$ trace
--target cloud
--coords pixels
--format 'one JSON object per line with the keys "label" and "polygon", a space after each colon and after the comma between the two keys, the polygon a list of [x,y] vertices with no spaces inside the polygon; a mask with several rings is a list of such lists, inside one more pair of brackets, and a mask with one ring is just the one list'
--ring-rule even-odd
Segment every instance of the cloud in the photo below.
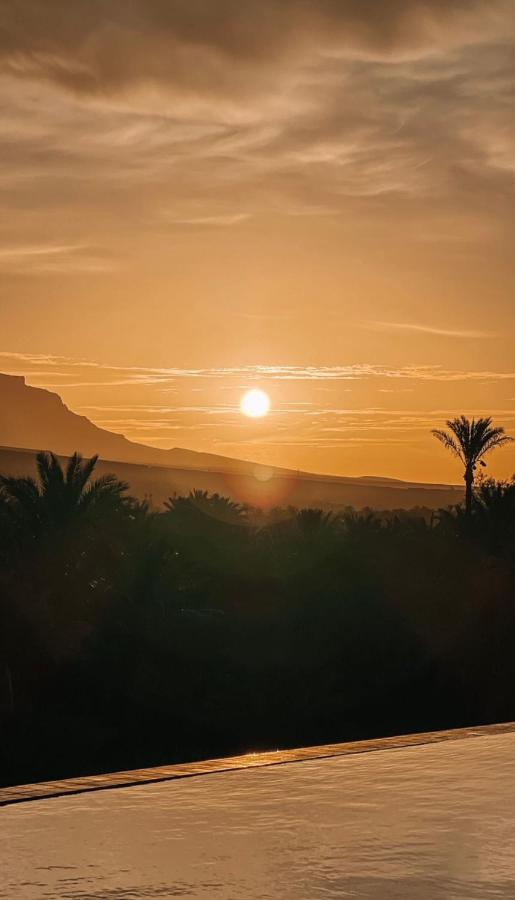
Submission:
{"label": "cloud", "polygon": [[[54,377],[56,365],[60,368],[59,377],[70,377],[71,381],[61,384],[61,388],[139,384],[144,385],[167,385],[166,389],[159,387],[167,393],[182,381],[197,381],[235,383],[238,389],[243,389],[247,383],[260,382],[272,384],[276,382],[310,382],[314,385],[327,383],[356,382],[371,380],[421,382],[474,382],[495,383],[515,380],[515,371],[451,369],[438,365],[408,365],[395,367],[368,363],[325,366],[279,365],[259,365],[196,367],[167,367],[119,366],[95,361],[6,350],[0,352],[0,359],[5,359],[4,371],[10,374],[23,373],[31,366],[31,378],[38,378],[43,382],[49,377]],[[77,378],[80,368],[84,368],[84,382]],[[97,372],[100,380],[96,381],[91,376]]]}
{"label": "cloud", "polygon": [[48,0],[43,6],[35,0],[19,0],[6,6],[0,49],[4,65],[17,76],[46,77],[74,91],[94,93],[146,82],[176,84],[193,92],[229,90],[231,65],[240,67],[240,84],[255,80],[255,67],[269,69],[304,54],[308,48],[330,51],[363,53],[378,57],[399,53],[420,53],[442,45],[477,41],[479,26],[482,36],[506,34],[509,0],[461,0],[460,4],[439,0],[318,0],[316,4],[300,0],[221,0],[134,0],[129,5],[123,0],[101,0],[93,4],[87,0]]}
{"label": "cloud", "polygon": [[[396,240],[402,232],[409,241],[458,248],[464,244],[506,241],[511,237],[512,205],[510,192],[515,181],[515,131],[513,107],[515,8],[502,0],[452,3],[434,0],[321,0],[315,4],[299,0],[153,2],[112,0],[98,3],[21,0],[10,7],[0,54],[0,99],[4,140],[0,151],[0,184],[10,223],[24,235],[29,203],[31,228],[47,235],[50,222],[59,234],[70,228],[73,242],[88,243],[93,232],[100,247],[125,240],[131,230],[140,237],[170,228],[216,230],[273,215],[283,219],[328,218],[366,230],[366,239]],[[112,264],[99,255],[81,262],[83,269],[99,270]]]}
{"label": "cloud", "polygon": [[246,221],[251,217],[249,213],[242,213],[232,213],[218,215],[193,217],[191,218],[174,218],[170,219],[171,223],[182,225],[199,226],[204,227],[231,226],[239,224]]}
{"label": "cloud", "polygon": [[48,244],[44,245],[36,245],[4,247],[0,246],[0,262],[12,262],[25,261],[40,257],[46,257],[58,255],[68,255],[82,249],[82,245],[61,245]]}
{"label": "cloud", "polygon": [[87,245],[77,244],[62,244],[46,243],[42,244],[0,246],[0,270],[28,275],[78,273],[93,273],[109,271],[113,268],[113,262],[106,258],[105,254],[93,255]]}
{"label": "cloud", "polygon": [[414,323],[405,323],[378,321],[363,322],[363,327],[370,330],[391,333],[408,332],[425,334],[455,338],[474,339],[484,339],[496,337],[494,333],[480,330],[452,329]]}

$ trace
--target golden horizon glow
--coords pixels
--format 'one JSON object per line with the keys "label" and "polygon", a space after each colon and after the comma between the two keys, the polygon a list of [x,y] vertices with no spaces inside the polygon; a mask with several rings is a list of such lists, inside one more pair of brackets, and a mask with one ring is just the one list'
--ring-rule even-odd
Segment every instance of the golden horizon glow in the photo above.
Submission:
{"label": "golden horizon glow", "polygon": [[243,414],[250,418],[264,418],[269,412],[271,403],[269,395],[261,389],[253,389],[246,392],[242,397],[240,403],[240,409]]}
{"label": "golden horizon glow", "polygon": [[[56,392],[73,411],[137,443],[164,448],[178,447],[319,474],[378,475],[424,482],[460,480],[458,462],[436,445],[430,431],[456,415],[489,416],[515,436],[515,255],[512,250],[515,201],[515,122],[512,111],[515,76],[515,4],[505,0],[392,0],[361,2],[252,0],[187,3],[135,0],[129,4],[53,3],[11,2],[0,49],[1,161],[4,190],[0,193],[0,372],[26,375],[29,383]],[[255,386],[272,396],[273,416],[246,416],[240,412],[241,394]],[[487,472],[508,479],[515,470],[515,444],[492,455]]]}

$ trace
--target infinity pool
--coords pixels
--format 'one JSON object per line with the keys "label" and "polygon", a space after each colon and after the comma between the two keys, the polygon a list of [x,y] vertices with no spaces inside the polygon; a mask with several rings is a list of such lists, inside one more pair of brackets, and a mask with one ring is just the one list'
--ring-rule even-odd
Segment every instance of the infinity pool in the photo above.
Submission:
{"label": "infinity pool", "polygon": [[380,900],[486,900],[490,898],[515,898],[515,734],[503,734],[422,746],[211,775],[162,783],[25,803],[0,809],[0,898],[31,900],[80,898],[84,900],[138,900],[142,898],[209,898],[216,900],[318,900],[347,897]]}

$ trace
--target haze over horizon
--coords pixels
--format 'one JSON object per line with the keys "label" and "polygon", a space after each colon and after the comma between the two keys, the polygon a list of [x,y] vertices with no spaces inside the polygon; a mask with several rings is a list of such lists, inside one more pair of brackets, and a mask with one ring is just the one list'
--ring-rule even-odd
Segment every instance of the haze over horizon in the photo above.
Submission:
{"label": "haze over horizon", "polygon": [[[515,6],[508,0],[383,0],[317,0],[186,2],[20,2],[6,5],[0,48],[1,139],[0,306],[2,325],[0,372],[26,375],[27,383],[56,391],[71,409],[135,441],[161,447],[179,446],[309,471],[349,475],[373,474],[423,481],[460,481],[461,469],[433,440],[429,431],[453,414],[490,414],[515,435],[514,295],[513,216],[515,177]],[[256,421],[243,418],[238,407],[242,392],[255,386],[267,391],[272,401],[271,415]],[[493,456],[487,472],[507,478],[515,471],[515,450],[510,446]]]}

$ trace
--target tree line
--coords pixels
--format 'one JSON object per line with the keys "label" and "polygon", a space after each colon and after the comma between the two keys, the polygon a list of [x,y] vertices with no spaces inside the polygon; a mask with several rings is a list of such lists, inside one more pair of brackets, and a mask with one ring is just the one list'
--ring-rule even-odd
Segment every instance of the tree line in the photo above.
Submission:
{"label": "tree line", "polygon": [[488,419],[449,421],[447,431],[436,435],[464,463],[466,504],[434,514],[427,511],[345,511],[337,516],[318,509],[255,511],[216,494],[194,491],[186,497],[172,497],[159,512],[130,496],[128,486],[113,475],[94,479],[96,459],[84,460],[76,452],[63,467],[52,453],[37,456],[38,479],[0,477],[0,778],[4,784],[295,745],[328,742],[515,718],[515,483],[476,477],[484,456],[509,438]]}

